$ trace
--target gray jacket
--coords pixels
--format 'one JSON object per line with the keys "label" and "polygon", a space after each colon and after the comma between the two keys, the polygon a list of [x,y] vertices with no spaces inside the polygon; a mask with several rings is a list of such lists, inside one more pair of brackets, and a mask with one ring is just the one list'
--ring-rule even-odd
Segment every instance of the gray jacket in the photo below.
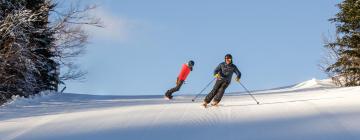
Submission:
{"label": "gray jacket", "polygon": [[214,72],[214,75],[218,73],[219,73],[222,78],[221,79],[225,80],[230,83],[231,81],[232,76],[235,71],[236,74],[238,79],[239,78],[240,80],[241,76],[241,73],[236,66],[237,65],[231,64],[233,63],[229,64],[226,64],[226,62],[223,62],[219,64],[216,68]]}

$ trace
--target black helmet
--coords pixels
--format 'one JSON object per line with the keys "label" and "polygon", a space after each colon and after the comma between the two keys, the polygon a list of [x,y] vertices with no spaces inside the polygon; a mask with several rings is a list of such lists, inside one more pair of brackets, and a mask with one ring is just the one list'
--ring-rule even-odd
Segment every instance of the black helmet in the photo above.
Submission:
{"label": "black helmet", "polygon": [[193,67],[195,63],[193,62],[195,61],[191,60],[188,62],[188,66]]}
{"label": "black helmet", "polygon": [[232,56],[231,54],[226,54],[224,59],[229,58],[231,59],[230,63],[232,64],[233,63]]}
{"label": "black helmet", "polygon": [[228,58],[232,59],[232,55],[230,54],[226,54],[225,57],[225,59]]}

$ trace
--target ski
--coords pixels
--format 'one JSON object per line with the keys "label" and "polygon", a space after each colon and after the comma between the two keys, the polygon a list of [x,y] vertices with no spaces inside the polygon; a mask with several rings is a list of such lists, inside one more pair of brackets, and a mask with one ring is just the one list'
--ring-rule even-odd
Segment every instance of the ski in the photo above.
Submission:
{"label": "ski", "polygon": [[211,105],[205,104],[200,105],[205,108],[208,108],[213,107],[218,108],[222,106],[224,105],[222,104],[218,104],[214,105],[210,104]]}
{"label": "ski", "polygon": [[170,100],[169,101],[173,99],[166,96],[164,96],[165,101],[166,100]]}

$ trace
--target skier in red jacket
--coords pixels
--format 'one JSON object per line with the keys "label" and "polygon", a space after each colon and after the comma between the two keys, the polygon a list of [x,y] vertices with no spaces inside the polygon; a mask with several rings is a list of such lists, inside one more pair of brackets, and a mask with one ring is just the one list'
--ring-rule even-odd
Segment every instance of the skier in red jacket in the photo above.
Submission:
{"label": "skier in red jacket", "polygon": [[189,62],[182,65],[182,68],[178,76],[176,81],[176,85],[175,87],[168,90],[165,94],[165,98],[169,99],[169,100],[173,98],[172,94],[177,91],[179,91],[182,85],[186,79],[190,72],[191,71],[193,70],[194,62],[195,61],[191,60]]}

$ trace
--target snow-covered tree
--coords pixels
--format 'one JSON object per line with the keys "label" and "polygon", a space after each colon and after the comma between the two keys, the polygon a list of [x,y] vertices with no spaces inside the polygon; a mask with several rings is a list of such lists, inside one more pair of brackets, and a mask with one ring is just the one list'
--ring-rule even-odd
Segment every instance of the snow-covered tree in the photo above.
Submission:
{"label": "snow-covered tree", "polygon": [[23,6],[13,4],[9,1],[6,1],[0,5],[2,5],[1,13],[0,30],[1,41],[0,42],[0,85],[1,97],[3,100],[12,96],[13,95],[29,96],[31,94],[35,93],[38,88],[36,74],[38,71],[36,68],[36,62],[42,63],[32,57],[40,57],[32,52],[34,46],[30,46],[30,37],[31,32],[40,32],[42,29],[37,29],[33,27],[33,22],[41,20],[37,15],[41,13],[34,13],[30,10],[28,10]]}
{"label": "snow-covered tree", "polygon": [[[80,10],[78,6],[69,8],[69,11],[61,12],[55,10],[56,5],[50,0],[0,0],[0,104],[13,95],[18,95],[27,97],[45,90],[57,90],[58,84],[65,80],[78,78],[84,75],[82,72],[78,72],[72,61],[76,57],[83,51],[87,42],[88,35],[81,27],[85,25],[101,26],[99,20],[86,15],[87,11],[96,7],[86,7]],[[65,68],[69,71],[60,76],[60,68]]]}

